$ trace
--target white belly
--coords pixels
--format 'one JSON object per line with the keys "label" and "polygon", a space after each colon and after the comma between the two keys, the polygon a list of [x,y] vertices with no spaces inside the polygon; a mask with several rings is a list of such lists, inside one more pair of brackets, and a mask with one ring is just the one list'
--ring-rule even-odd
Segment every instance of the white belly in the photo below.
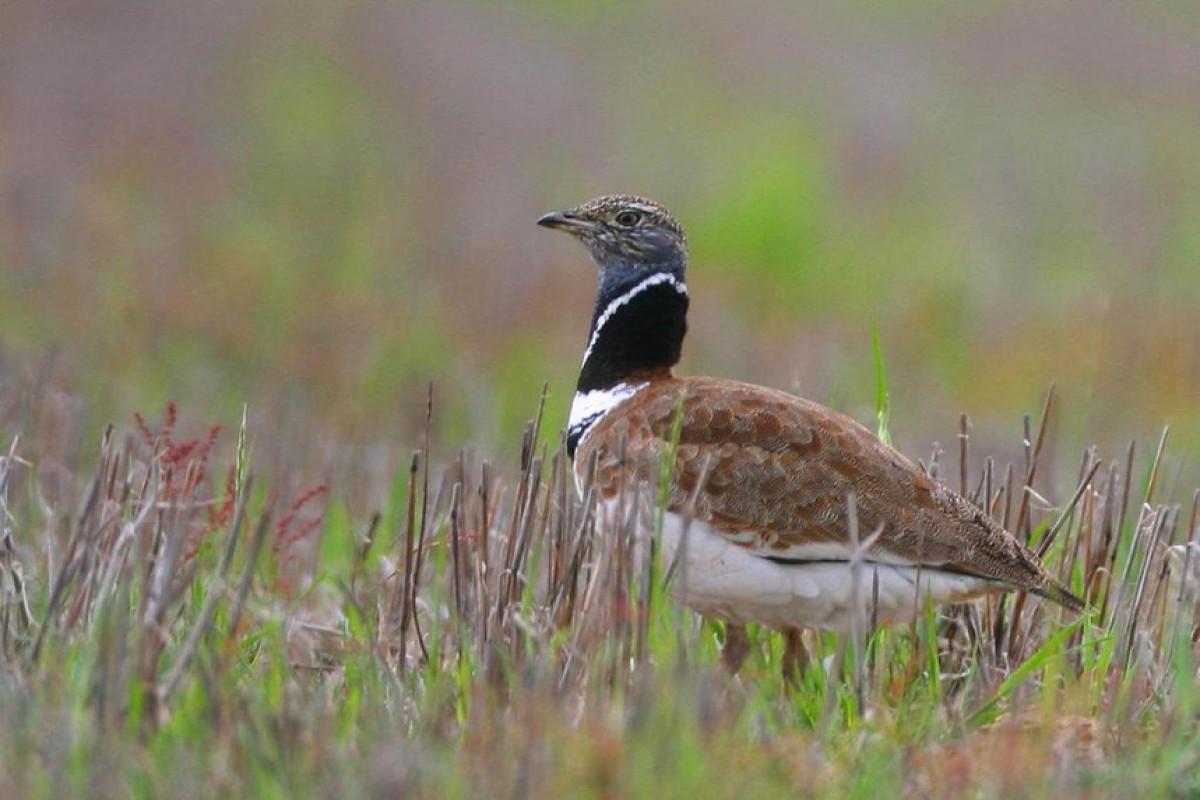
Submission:
{"label": "white belly", "polygon": [[736,623],[757,623],[776,628],[807,628],[845,633],[850,629],[858,597],[860,619],[864,628],[874,619],[879,624],[906,622],[923,613],[927,603],[935,605],[966,600],[1002,588],[992,581],[926,567],[866,562],[858,564],[857,587],[850,563],[837,561],[782,564],[759,556],[735,544],[704,523],[694,520],[685,528],[682,516],[667,512],[663,523],[662,554],[664,567],[675,563],[672,591],[686,605],[701,614]]}

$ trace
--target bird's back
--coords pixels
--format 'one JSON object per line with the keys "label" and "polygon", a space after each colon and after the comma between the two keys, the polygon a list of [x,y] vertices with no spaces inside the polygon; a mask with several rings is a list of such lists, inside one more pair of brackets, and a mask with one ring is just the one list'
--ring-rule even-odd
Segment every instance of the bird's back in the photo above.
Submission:
{"label": "bird's back", "polygon": [[[926,567],[1030,591],[1078,610],[1083,605],[1042,568],[1032,553],[976,506],[935,480],[850,418],[813,402],[768,388],[721,379],[663,377],[650,381],[599,421],[581,442],[575,465],[582,475],[594,455],[597,459],[596,484],[602,498],[613,498],[630,473],[645,481],[656,480],[664,455],[674,449],[667,510],[687,513],[748,553],[783,565],[849,561],[852,554],[848,502],[853,496],[862,540],[879,533],[865,558],[871,562],[909,567]],[[617,460],[623,446],[625,461]]]}

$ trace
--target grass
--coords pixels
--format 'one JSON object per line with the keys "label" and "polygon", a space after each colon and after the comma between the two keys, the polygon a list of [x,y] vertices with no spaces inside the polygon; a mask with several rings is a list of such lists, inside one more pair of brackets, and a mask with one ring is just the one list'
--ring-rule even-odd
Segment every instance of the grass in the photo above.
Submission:
{"label": "grass", "polygon": [[[0,791],[6,796],[545,796],[752,796],[797,793],[814,796],[1161,796],[1198,790],[1193,585],[1166,554],[1197,532],[1197,495],[1175,497],[1163,471],[1165,447],[1133,447],[1113,463],[1086,451],[1061,496],[1047,497],[1049,401],[1037,425],[1030,423],[1023,464],[1003,467],[988,459],[972,471],[965,419],[957,469],[932,461],[1031,543],[1092,609],[1079,619],[1027,596],[1008,596],[928,614],[910,627],[875,629],[864,619],[859,638],[809,637],[818,664],[792,692],[780,680],[781,641],[758,629],[749,663],[735,681],[718,667],[719,629],[670,601],[664,571],[626,524],[603,531],[576,492],[562,454],[540,444],[541,413],[528,425],[518,456],[491,463],[464,451],[433,464],[428,434],[401,469],[360,478],[382,488],[377,506],[356,508],[352,488],[312,482],[281,461],[272,475],[251,473],[251,449],[270,449],[243,420],[234,437],[189,423],[170,407],[159,424],[138,420],[122,434],[111,427],[71,481],[43,467],[55,460],[53,427],[43,418],[28,439],[13,439],[0,465],[0,571],[5,601],[0,609]],[[36,386],[24,386],[30,409],[47,407]]]}
{"label": "grass", "polygon": [[[1196,791],[1193,608],[1190,550],[1167,550],[1196,536],[1197,359],[1195,265],[1200,257],[1200,132],[1186,60],[1195,9],[1136,14],[997,4],[947,16],[943,3],[904,3],[903,10],[758,4],[730,26],[726,4],[697,2],[684,20],[672,4],[484,4],[284,9],[280,4],[103,6],[83,16],[19,0],[0,28],[4,67],[0,242],[0,796],[701,794],[854,796],[1183,795]],[[662,582],[673,579],[622,531],[595,530],[556,453],[592,297],[585,256],[535,228],[538,215],[614,189],[646,192],[670,204],[690,232],[693,309],[685,369],[798,390],[873,423],[1039,548],[1096,611],[1079,623],[1028,597],[935,614],[913,626],[808,642],[827,664],[789,695],[779,681],[782,642],[765,630],[737,682],[718,668],[719,629],[670,604]],[[1054,377],[1058,410],[1006,429]],[[539,388],[549,381],[542,422],[521,439]]]}

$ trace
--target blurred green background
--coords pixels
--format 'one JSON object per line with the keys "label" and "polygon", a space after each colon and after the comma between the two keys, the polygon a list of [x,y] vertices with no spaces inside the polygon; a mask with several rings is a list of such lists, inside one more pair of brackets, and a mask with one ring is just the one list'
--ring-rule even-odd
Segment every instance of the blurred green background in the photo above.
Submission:
{"label": "blurred green background", "polygon": [[902,2],[886,4],[759,2],[310,2],[5,0],[0,30],[0,369],[41,371],[65,393],[80,398],[90,427],[177,401],[185,414],[235,423],[245,401],[259,425],[320,432],[322,441],[412,443],[424,414],[425,384],[435,382],[439,440],[486,449],[515,440],[548,381],[550,424],[563,423],[591,310],[593,270],[578,245],[535,226],[538,215],[612,191],[640,192],[667,203],[685,223],[692,245],[693,314],[684,371],[737,377],[801,392],[869,420],[875,400],[870,328],[878,326],[893,397],[892,429],[902,449],[923,456],[934,439],[952,447],[959,411],[969,412],[983,441],[1017,443],[1021,413],[1037,411],[1050,381],[1061,393],[1059,428],[1073,443],[1097,443],[1110,458],[1130,436],[1152,440],[1167,422],[1185,451],[1200,441],[1200,6],[1189,2],[1147,4]]}

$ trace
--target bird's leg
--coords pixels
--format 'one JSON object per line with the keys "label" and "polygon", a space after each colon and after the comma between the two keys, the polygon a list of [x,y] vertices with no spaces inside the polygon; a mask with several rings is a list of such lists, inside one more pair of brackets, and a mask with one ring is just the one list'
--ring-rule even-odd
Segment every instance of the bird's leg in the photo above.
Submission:
{"label": "bird's leg", "polygon": [[722,664],[729,672],[731,676],[736,675],[742,666],[751,648],[751,643],[745,626],[727,622],[725,626],[725,636],[720,655]]}
{"label": "bird's leg", "polygon": [[809,654],[803,642],[801,629],[796,628],[787,628],[783,630],[784,640],[784,651],[782,661],[782,669],[784,684],[789,687],[795,687],[806,672],[810,662]]}

